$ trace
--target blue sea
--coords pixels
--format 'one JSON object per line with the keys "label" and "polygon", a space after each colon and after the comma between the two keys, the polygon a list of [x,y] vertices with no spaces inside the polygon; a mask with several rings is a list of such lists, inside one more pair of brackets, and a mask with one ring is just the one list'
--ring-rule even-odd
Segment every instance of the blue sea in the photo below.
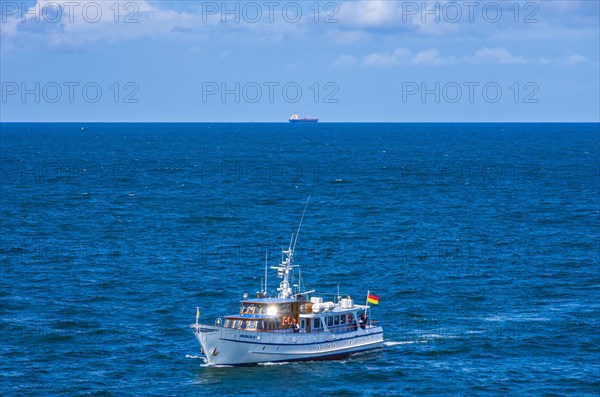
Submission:
{"label": "blue sea", "polygon": [[[279,123],[161,124],[1,123],[0,382],[2,395],[272,396],[600,396],[600,124],[338,124],[294,125]],[[385,346],[341,361],[289,363],[237,368],[204,367],[199,346],[188,326],[195,321],[196,307],[200,307],[202,322],[212,324],[217,317],[237,312],[243,292],[252,295],[261,287],[266,253],[273,265],[297,228],[308,195],[310,200],[295,251],[306,287],[325,294],[349,294],[361,303],[369,290],[381,298],[371,315],[384,325]],[[276,274],[269,274],[268,289],[275,293]]]}

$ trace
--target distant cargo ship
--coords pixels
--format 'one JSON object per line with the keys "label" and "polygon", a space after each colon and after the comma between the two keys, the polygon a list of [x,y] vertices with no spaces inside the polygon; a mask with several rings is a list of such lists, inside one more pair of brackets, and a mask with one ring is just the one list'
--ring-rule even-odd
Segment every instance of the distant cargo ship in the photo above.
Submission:
{"label": "distant cargo ship", "polygon": [[292,123],[317,123],[319,119],[317,118],[300,118],[298,114],[292,114],[289,119],[289,122]]}

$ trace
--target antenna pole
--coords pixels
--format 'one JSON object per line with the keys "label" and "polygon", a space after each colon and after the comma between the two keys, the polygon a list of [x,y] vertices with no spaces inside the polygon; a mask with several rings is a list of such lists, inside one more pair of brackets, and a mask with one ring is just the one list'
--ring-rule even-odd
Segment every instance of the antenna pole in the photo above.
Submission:
{"label": "antenna pole", "polygon": [[268,250],[266,250],[265,253],[265,270],[264,289],[265,295],[266,297],[267,288],[267,284],[268,270],[267,272],[268,266]]}
{"label": "antenna pole", "polygon": [[307,199],[303,213],[301,219],[294,241],[293,250],[295,250],[295,245],[296,247],[297,240],[302,224],[309,201],[311,196],[309,195]]}

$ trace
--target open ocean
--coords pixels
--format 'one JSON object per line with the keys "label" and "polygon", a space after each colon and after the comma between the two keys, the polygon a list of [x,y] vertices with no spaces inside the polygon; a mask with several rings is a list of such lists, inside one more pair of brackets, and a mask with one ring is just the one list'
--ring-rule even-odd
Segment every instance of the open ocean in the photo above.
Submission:
{"label": "open ocean", "polygon": [[[80,395],[267,396],[600,396],[600,124],[318,124],[85,124],[5,124],[1,124],[0,381],[2,396]],[[196,305],[201,308],[201,323],[236,312],[242,293],[255,294],[263,277],[265,250],[275,262],[297,226],[308,194],[312,196],[298,242],[296,259],[308,288],[332,294],[339,288],[360,302],[369,289],[381,298],[372,315],[382,321],[387,346],[340,361],[295,363],[237,368],[203,368],[199,345],[187,325],[195,321]],[[273,292],[278,281],[271,271],[268,285]]]}

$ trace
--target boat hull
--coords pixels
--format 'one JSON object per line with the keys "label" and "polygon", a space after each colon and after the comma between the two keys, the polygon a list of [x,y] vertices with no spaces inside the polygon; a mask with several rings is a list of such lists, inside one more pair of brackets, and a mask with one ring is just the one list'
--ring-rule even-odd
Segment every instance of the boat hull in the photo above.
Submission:
{"label": "boat hull", "polygon": [[318,123],[318,119],[289,119],[289,122],[294,124],[298,123],[302,124],[309,123]]}
{"label": "boat hull", "polygon": [[220,327],[192,324],[191,327],[202,348],[204,354],[209,365],[249,365],[272,362],[334,360],[347,357],[352,354],[380,347],[384,344],[382,327],[369,327],[350,332],[336,334],[329,332],[303,333],[281,332],[254,332]]}

